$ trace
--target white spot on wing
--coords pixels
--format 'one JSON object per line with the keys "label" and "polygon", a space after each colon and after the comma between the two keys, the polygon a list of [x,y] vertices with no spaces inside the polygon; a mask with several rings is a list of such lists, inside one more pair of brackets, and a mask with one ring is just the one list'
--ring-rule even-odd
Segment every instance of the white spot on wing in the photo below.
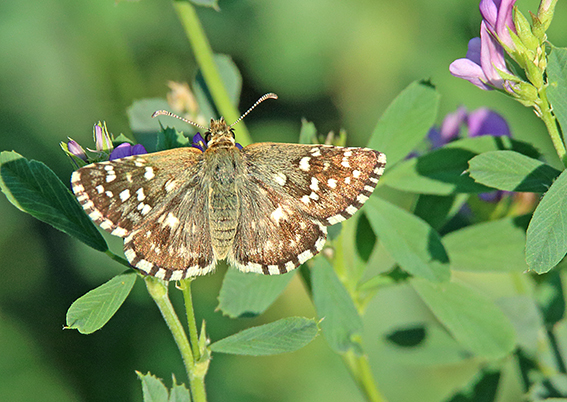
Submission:
{"label": "white spot on wing", "polygon": [[306,250],[297,256],[298,259],[300,264],[302,264],[308,260],[313,257],[313,253],[310,250]]}
{"label": "white spot on wing", "polygon": [[275,181],[282,186],[286,185],[287,179],[286,175],[280,172],[277,172],[273,177],[274,181]]}
{"label": "white spot on wing", "polygon": [[366,202],[368,199],[368,197],[362,194],[359,194],[356,199],[356,200],[362,204]]}
{"label": "white spot on wing", "polygon": [[170,192],[176,188],[177,188],[177,181],[173,179],[171,179],[166,182],[165,187],[166,192]]}
{"label": "white spot on wing", "polygon": [[355,178],[359,178],[361,174],[362,173],[358,170],[354,170],[352,173],[353,177]]}
{"label": "white spot on wing", "polygon": [[136,256],[136,253],[131,249],[126,249],[124,252],[125,257],[126,257],[129,262],[133,261]]}
{"label": "white spot on wing", "polygon": [[126,189],[121,192],[120,192],[119,196],[120,198],[123,202],[129,199],[130,197],[130,193],[129,189]]}
{"label": "white spot on wing", "polygon": [[319,190],[318,183],[319,183],[317,179],[314,177],[312,177],[311,180],[310,189],[314,191],[318,191]]}
{"label": "white spot on wing", "polygon": [[144,190],[141,186],[136,192],[137,196],[137,200],[139,201],[143,201],[146,197],[144,193]]}
{"label": "white spot on wing", "polygon": [[277,223],[283,218],[287,217],[287,216],[280,205],[270,214],[271,219]]}
{"label": "white spot on wing", "polygon": [[151,166],[147,166],[145,169],[144,177],[146,180],[150,180],[154,178],[155,176],[153,168]]}
{"label": "white spot on wing", "polygon": [[299,164],[299,168],[304,171],[308,171],[310,170],[310,166],[309,162],[311,158],[309,157],[304,157],[300,160]]}
{"label": "white spot on wing", "polygon": [[329,180],[328,178],[327,185],[331,188],[336,188],[337,182],[337,180],[330,178]]}
{"label": "white spot on wing", "polygon": [[337,215],[327,218],[327,222],[328,221],[330,225],[333,225],[340,222],[344,221],[346,219],[341,215]]}
{"label": "white spot on wing", "polygon": [[169,212],[163,224],[164,226],[168,226],[174,229],[178,226],[180,222],[178,218],[174,216],[171,212]]}
{"label": "white spot on wing", "polygon": [[120,227],[116,227],[111,233],[113,235],[120,237],[125,237],[127,234],[128,233],[126,229]]}
{"label": "white spot on wing", "polygon": [[353,215],[358,209],[352,205],[350,205],[346,208],[346,212],[350,214],[351,215]]}

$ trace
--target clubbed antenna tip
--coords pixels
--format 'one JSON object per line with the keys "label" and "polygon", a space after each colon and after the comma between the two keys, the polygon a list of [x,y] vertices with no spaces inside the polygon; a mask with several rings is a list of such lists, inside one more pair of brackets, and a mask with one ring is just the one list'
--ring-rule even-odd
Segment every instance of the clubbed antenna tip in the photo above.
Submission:
{"label": "clubbed antenna tip", "polygon": [[228,127],[231,127],[235,125],[239,122],[246,116],[256,107],[261,103],[266,100],[269,99],[278,99],[278,96],[274,93],[267,93],[261,97],[243,114],[233,123]]}

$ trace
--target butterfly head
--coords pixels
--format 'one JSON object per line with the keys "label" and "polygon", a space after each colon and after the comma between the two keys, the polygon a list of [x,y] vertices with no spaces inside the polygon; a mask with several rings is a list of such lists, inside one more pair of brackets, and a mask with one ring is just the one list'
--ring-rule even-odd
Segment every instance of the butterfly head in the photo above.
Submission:
{"label": "butterfly head", "polygon": [[211,119],[211,122],[209,128],[205,133],[204,138],[207,144],[207,148],[221,146],[235,146],[235,138],[234,129],[226,123],[223,117],[218,120]]}

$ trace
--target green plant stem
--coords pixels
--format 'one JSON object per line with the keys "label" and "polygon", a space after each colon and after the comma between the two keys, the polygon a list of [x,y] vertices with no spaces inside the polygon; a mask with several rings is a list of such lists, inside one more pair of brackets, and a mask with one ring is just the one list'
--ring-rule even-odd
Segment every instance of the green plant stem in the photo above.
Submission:
{"label": "green plant stem", "polygon": [[[203,75],[205,81],[217,108],[229,123],[236,121],[240,116],[237,109],[231,102],[213,57],[213,52],[204,31],[193,5],[186,1],[178,1],[174,0],[174,8],[182,24],[193,50],[195,57]],[[244,146],[251,143],[250,136],[243,122],[239,123],[238,138],[238,142]]]}
{"label": "green plant stem", "polygon": [[357,356],[352,349],[348,351],[348,352],[342,355],[343,361],[348,368],[354,380],[365,396],[368,401],[375,402],[387,402],[376,387],[370,366],[366,355]]}
{"label": "green plant stem", "polygon": [[545,124],[553,144],[560,159],[564,166],[567,167],[567,153],[564,142],[558,129],[555,117],[552,113],[547,97],[545,86],[544,88],[540,89],[539,94],[541,100],[541,104],[539,104],[541,116],[541,118]]}
{"label": "green plant stem", "polygon": [[198,333],[194,311],[192,297],[191,286],[192,278],[187,279],[179,281],[179,288],[182,292],[184,297],[185,306],[187,319],[189,332],[189,337],[195,361],[199,361],[201,357],[199,347],[199,340]]}
{"label": "green plant stem", "polygon": [[180,352],[187,372],[193,402],[206,402],[206,395],[204,381],[204,375],[196,375],[195,372],[196,367],[194,358],[191,347],[183,327],[172,305],[168,295],[168,288],[166,283],[153,277],[147,276],[144,278],[149,294],[154,300],[172,334]]}

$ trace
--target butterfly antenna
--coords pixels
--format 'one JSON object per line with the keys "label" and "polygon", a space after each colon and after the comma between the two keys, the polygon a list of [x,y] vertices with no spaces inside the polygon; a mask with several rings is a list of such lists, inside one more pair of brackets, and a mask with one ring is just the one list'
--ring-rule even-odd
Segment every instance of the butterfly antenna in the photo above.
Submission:
{"label": "butterfly antenna", "polygon": [[261,97],[243,114],[233,123],[228,127],[231,127],[235,125],[239,122],[246,116],[256,107],[261,103],[267,99],[278,99],[278,96],[274,93],[267,93]]}
{"label": "butterfly antenna", "polygon": [[160,115],[164,115],[176,118],[196,127],[206,130],[208,130],[208,127],[205,127],[194,122],[179,116],[171,112],[164,110],[158,110],[152,114],[152,118],[156,118],[155,117]]}

